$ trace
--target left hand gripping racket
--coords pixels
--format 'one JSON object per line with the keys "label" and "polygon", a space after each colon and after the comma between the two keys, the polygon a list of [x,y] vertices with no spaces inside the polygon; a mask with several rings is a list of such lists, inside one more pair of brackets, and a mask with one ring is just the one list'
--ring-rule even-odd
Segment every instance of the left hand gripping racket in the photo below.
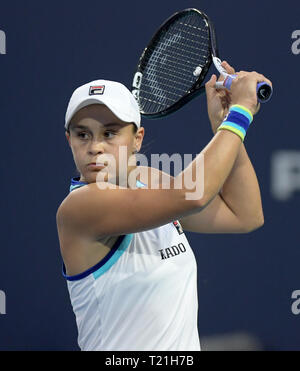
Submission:
{"label": "left hand gripping racket", "polygon": [[[218,53],[216,37],[214,27],[207,15],[196,9],[190,8],[174,14],[159,28],[141,55],[134,78],[132,86],[132,92],[138,102],[141,114],[148,118],[159,118],[174,112],[197,96],[205,92],[204,80],[212,63],[224,77],[224,81],[216,83],[216,88],[230,88],[235,75],[229,75],[221,65]],[[266,83],[259,83],[257,89],[258,101],[262,103],[268,101],[272,94],[272,87]]]}

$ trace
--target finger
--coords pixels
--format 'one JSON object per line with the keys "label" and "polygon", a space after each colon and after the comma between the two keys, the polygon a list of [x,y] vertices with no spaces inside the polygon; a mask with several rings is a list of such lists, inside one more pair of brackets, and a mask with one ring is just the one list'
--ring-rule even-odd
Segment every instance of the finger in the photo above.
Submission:
{"label": "finger", "polygon": [[253,71],[249,73],[252,74],[257,80],[257,82],[264,82],[268,83],[272,88],[272,82],[262,74],[257,73],[256,71]]}
{"label": "finger", "polygon": [[262,104],[258,103],[256,109],[255,113],[253,114],[255,115],[259,112],[261,105]]}
{"label": "finger", "polygon": [[235,70],[227,61],[223,61],[221,64],[224,69],[225,67],[226,72],[229,74],[235,74]]}
{"label": "finger", "polygon": [[210,79],[205,85],[206,96],[208,100],[213,100],[218,94],[219,96],[219,90],[216,89],[217,76],[216,75],[212,75]]}
{"label": "finger", "polygon": [[208,82],[205,84],[206,92],[211,93],[214,91],[215,91],[215,86],[217,79],[216,75],[214,74],[213,74]]}
{"label": "finger", "polygon": [[238,77],[242,77],[250,74],[249,73],[249,72],[244,71],[240,71],[235,73]]}
{"label": "finger", "polygon": [[258,74],[259,78],[259,82],[264,82],[268,83],[272,88],[272,82],[263,75],[262,74]]}

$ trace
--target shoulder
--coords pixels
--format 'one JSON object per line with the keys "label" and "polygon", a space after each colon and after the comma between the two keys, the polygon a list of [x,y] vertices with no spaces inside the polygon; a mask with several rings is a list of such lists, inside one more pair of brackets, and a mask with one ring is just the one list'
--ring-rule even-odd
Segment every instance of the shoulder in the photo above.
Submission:
{"label": "shoulder", "polygon": [[67,218],[66,218],[68,210],[70,209],[70,198],[71,200],[70,193],[61,203],[58,208],[56,214],[56,220],[58,229],[60,230]]}
{"label": "shoulder", "polygon": [[76,189],[69,193],[67,197],[63,200],[57,210],[56,219],[58,224],[64,222],[64,224],[71,221],[84,211],[85,207],[89,205],[90,201],[94,198],[97,191],[97,196],[99,199],[99,191],[101,188],[101,184],[92,183]]}
{"label": "shoulder", "polygon": [[117,206],[125,202],[133,204],[135,194],[131,193],[134,191],[121,186],[110,185],[106,182],[99,182],[95,183],[91,183],[76,189],[69,193],[67,197],[61,203],[57,210],[56,217],[57,226],[59,234],[65,233],[86,236],[95,236],[99,237],[99,233],[95,233],[94,228],[96,223],[98,232],[102,230],[98,228],[100,223],[104,224],[108,223],[113,225],[114,221],[110,216],[112,214],[116,216]]}

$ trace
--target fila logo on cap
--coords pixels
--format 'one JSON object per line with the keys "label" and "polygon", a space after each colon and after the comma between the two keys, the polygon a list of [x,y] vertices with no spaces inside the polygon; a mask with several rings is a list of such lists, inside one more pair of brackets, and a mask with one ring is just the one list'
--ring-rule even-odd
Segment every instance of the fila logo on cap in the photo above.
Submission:
{"label": "fila logo on cap", "polygon": [[91,85],[89,94],[90,96],[93,95],[103,95],[105,90],[105,86],[103,85],[101,86],[92,86]]}

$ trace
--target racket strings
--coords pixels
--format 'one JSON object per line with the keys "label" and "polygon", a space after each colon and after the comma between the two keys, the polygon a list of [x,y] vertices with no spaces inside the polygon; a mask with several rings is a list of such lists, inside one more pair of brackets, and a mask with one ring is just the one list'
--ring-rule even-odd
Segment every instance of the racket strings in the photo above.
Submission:
{"label": "racket strings", "polygon": [[[151,90],[154,96],[157,100],[161,102],[160,106],[161,106],[175,102],[169,95],[177,95],[177,97],[181,97],[180,92],[174,92],[174,86],[171,81],[169,74],[169,69],[160,69],[160,71],[157,70],[157,66],[160,64],[165,64],[168,60],[168,56],[165,52],[165,49],[169,47],[172,39],[167,39],[167,42],[163,43],[158,43],[157,46],[152,53],[148,62],[148,70],[146,70],[146,77],[148,77],[148,86]],[[154,100],[152,96],[151,98],[145,99],[148,103]],[[146,93],[150,91],[147,89],[142,91]],[[187,82],[184,79],[181,80],[185,83]],[[166,78],[161,75],[165,74]],[[162,62],[165,57],[165,61],[162,63]],[[184,73],[183,77],[187,75]],[[176,79],[178,79],[176,75],[175,73]],[[178,72],[175,70],[176,74]]]}
{"label": "racket strings", "polygon": [[[199,65],[204,65],[207,59],[207,56],[203,58],[199,58],[198,54],[198,58],[194,58],[192,59],[186,60],[186,55],[180,54],[174,51],[173,50],[173,55],[171,55],[165,56],[166,61],[169,63],[169,67],[175,69],[176,71],[176,75],[178,74],[182,76],[185,81],[189,81],[190,82],[195,81],[191,78],[194,76],[190,73],[192,68],[194,72],[195,67]],[[154,57],[153,55],[151,62],[159,63],[160,62],[162,57],[159,55],[155,55]],[[163,73],[163,70],[161,70],[161,73]],[[185,67],[187,66],[188,68]]]}
{"label": "racket strings", "polygon": [[[175,56],[186,58],[186,54],[181,54],[180,52],[183,48],[187,49],[185,51],[189,52],[190,54],[196,56],[194,57],[197,61],[199,57],[199,53],[195,52],[194,51],[195,50],[197,50],[201,52],[201,53],[205,53],[206,51],[206,49],[193,48],[193,49],[194,50],[192,51],[188,50],[188,46],[184,43],[178,43],[177,42],[178,46],[170,45],[170,48],[173,48],[173,52],[175,55]],[[156,49],[152,48],[149,48],[150,50],[152,49],[152,51]],[[187,38],[186,40],[188,40]]]}
{"label": "racket strings", "polygon": [[[196,16],[192,15],[184,16],[161,33],[159,38],[148,48],[144,60],[141,64],[143,71],[143,77],[141,87],[139,93],[139,101],[142,112],[149,113],[155,113],[163,110],[174,104],[188,92],[198,79],[192,74],[197,66],[204,66],[210,56],[210,43],[208,25],[198,14]],[[200,31],[197,34],[194,30]]]}
{"label": "racket strings", "polygon": [[[183,66],[178,66],[178,64],[176,60],[174,61],[170,59],[168,59],[168,63],[170,63],[170,68],[176,69],[176,74],[166,73],[165,71],[161,71],[162,74],[173,77],[178,78],[182,77],[182,81],[186,81],[186,77],[190,72],[191,71],[187,69],[182,67]],[[194,82],[191,78],[189,81],[189,82],[193,83]]]}
{"label": "racket strings", "polygon": [[[203,43],[204,45],[206,41],[209,41],[209,39],[206,34],[206,32],[204,35],[191,33],[190,31],[182,28],[183,27],[178,26],[181,32],[185,33],[190,37],[194,36],[197,40],[200,37],[203,41]],[[205,31],[202,29],[204,28],[198,28],[197,26],[197,29],[201,32]],[[180,23],[179,23],[180,25],[189,26],[188,24]],[[197,42],[192,40],[191,40],[191,42]]]}
{"label": "racket strings", "polygon": [[[152,99],[144,97],[143,96],[143,100],[148,102],[156,104],[162,107],[166,106],[164,105],[166,104],[161,101],[156,101]],[[174,102],[174,103],[178,101],[176,100],[172,100],[174,99],[169,98],[169,100]],[[141,91],[143,91],[142,89]]]}
{"label": "racket strings", "polygon": [[203,31],[203,28],[201,28],[185,23],[179,22],[179,24],[192,28],[200,31]]}
{"label": "racket strings", "polygon": [[[210,40],[207,36],[208,36],[207,31],[200,28],[201,32],[205,31],[205,35],[203,37],[201,34],[195,35],[197,34],[191,34],[191,33],[184,30],[180,27],[179,26],[176,30],[175,26],[172,31],[173,32],[175,33],[176,31],[182,33],[182,32],[186,32],[187,33],[186,37],[184,41],[188,41],[188,43],[194,44],[196,45],[192,45],[192,49],[194,50],[203,51],[205,54],[207,50],[207,44],[209,44]],[[154,48],[160,41],[161,40],[157,40],[152,44],[152,48]],[[185,48],[190,46],[188,45],[190,44],[183,43],[179,43],[179,42],[176,44],[181,45],[179,44],[184,45]],[[198,48],[198,46],[203,46],[206,48],[204,49],[202,48]],[[195,41],[191,38],[193,35],[196,39]],[[199,36],[202,40],[202,42],[199,42]],[[198,55],[200,54],[195,53]],[[183,38],[182,35],[181,38]]]}
{"label": "racket strings", "polygon": [[[188,74],[189,76],[191,71],[192,70],[185,68],[186,64],[186,55],[176,53],[176,57],[175,55],[167,55],[168,61],[171,65],[170,67],[176,68],[176,73],[181,75],[184,79],[186,82],[186,78]],[[156,62],[160,62],[161,55],[154,55],[156,56],[152,56],[152,60]],[[199,54],[194,53],[197,57],[197,58],[193,63],[192,67],[194,67],[199,61]],[[185,63],[180,64],[179,65],[177,56],[181,56],[184,60]],[[148,62],[148,61],[145,61],[141,63],[143,64],[141,65],[146,66]],[[153,52],[156,48],[152,47],[148,49]],[[203,49],[197,49],[203,51],[204,53],[207,51]],[[203,64],[207,60],[203,58]],[[188,81],[193,82],[193,79]],[[207,56],[204,57],[207,58]],[[190,61],[187,62],[190,63]]]}

